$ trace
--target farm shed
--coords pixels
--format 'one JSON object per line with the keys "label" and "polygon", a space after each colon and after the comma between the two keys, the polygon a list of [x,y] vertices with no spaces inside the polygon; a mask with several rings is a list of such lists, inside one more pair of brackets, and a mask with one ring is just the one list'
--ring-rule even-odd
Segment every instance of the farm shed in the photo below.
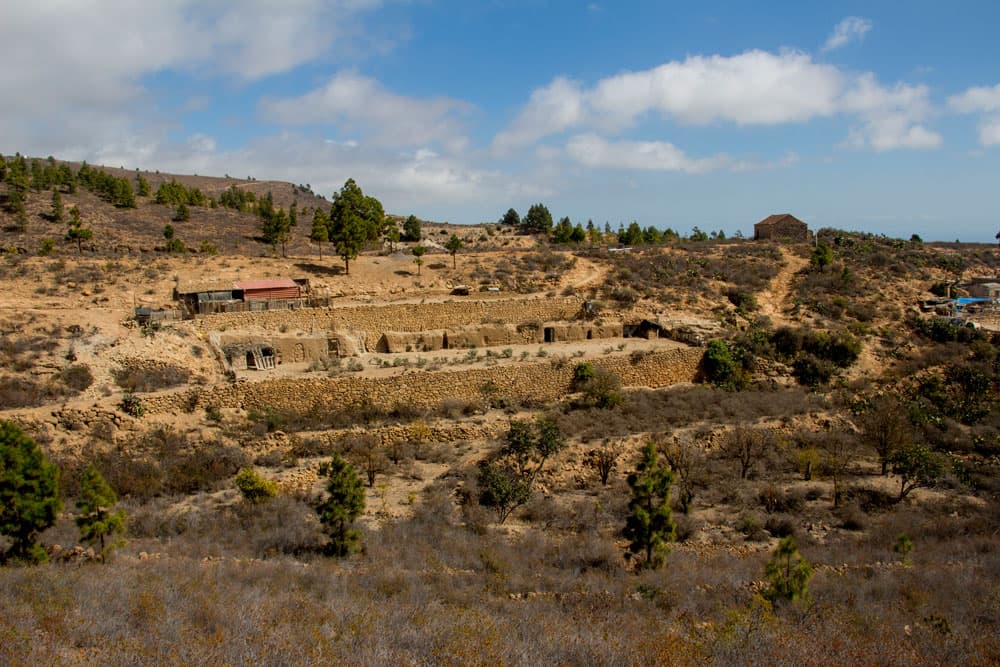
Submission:
{"label": "farm shed", "polygon": [[754,225],[754,240],[761,240],[769,239],[774,240],[799,241],[804,242],[809,240],[810,236],[807,224],[788,213],[771,215]]}
{"label": "farm shed", "polygon": [[968,292],[971,297],[981,298],[993,300],[1000,300],[1000,283],[992,282],[975,283],[968,286]]}
{"label": "farm shed", "polygon": [[235,283],[235,288],[243,293],[243,301],[265,301],[279,299],[296,299],[302,296],[302,287],[292,279],[282,279],[248,280]]}

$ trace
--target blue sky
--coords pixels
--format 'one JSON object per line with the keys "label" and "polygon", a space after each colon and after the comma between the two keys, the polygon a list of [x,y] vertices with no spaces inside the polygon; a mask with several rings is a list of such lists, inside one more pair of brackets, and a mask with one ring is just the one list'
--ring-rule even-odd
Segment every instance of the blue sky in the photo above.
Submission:
{"label": "blue sky", "polygon": [[391,212],[459,223],[495,221],[511,206],[524,213],[532,202],[545,202],[556,217],[618,223],[750,232],[754,222],[773,212],[792,212],[815,227],[832,226],[907,237],[989,242],[1000,226],[995,196],[1000,165],[1000,4],[993,2],[768,2],[642,2],[366,0],[223,1],[172,0],[142,4],[129,0],[41,2],[0,5],[0,91],[0,152],[47,155],[136,168],[293,181],[329,196],[351,176]]}

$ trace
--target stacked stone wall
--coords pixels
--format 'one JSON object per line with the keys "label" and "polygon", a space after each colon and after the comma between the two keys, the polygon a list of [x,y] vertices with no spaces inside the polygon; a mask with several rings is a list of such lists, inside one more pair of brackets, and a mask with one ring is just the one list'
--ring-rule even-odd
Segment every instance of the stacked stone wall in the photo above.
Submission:
{"label": "stacked stone wall", "polygon": [[583,300],[577,297],[559,297],[540,299],[460,300],[419,304],[393,304],[378,306],[349,306],[299,310],[225,313],[204,316],[198,320],[198,325],[207,331],[242,329],[263,329],[271,332],[293,329],[309,332],[358,331],[365,332],[367,344],[374,351],[374,346],[384,332],[414,332],[492,323],[500,324],[568,320],[574,319],[581,312]]}
{"label": "stacked stone wall", "polygon": [[[199,410],[210,404],[223,408],[304,412],[312,410],[333,410],[366,403],[388,409],[402,405],[434,409],[446,400],[477,401],[483,398],[481,388],[489,382],[495,389],[495,395],[517,401],[550,402],[571,393],[574,363],[548,361],[531,364],[515,364],[451,371],[412,371],[399,375],[378,378],[352,377],[331,378],[325,377],[287,378],[209,387],[195,387],[185,391],[142,396],[147,412],[151,414]],[[638,356],[622,355],[603,357],[591,362],[618,375],[625,386],[661,387],[691,381],[695,378],[702,351],[696,348],[677,348]]]}

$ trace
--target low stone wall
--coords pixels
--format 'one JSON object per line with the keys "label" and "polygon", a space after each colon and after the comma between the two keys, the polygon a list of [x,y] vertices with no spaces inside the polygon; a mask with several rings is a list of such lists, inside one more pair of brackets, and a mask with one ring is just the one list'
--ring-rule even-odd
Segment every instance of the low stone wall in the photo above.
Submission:
{"label": "low stone wall", "polygon": [[[143,401],[149,414],[193,411],[211,404],[218,407],[262,410],[269,408],[285,411],[335,410],[347,406],[368,403],[389,409],[401,404],[429,408],[438,406],[445,400],[475,401],[483,399],[481,388],[489,382],[495,389],[495,395],[519,401],[528,400],[547,402],[559,399],[571,391],[574,362],[548,362],[517,364],[449,371],[408,371],[401,375],[376,378],[352,377],[333,378],[323,377],[273,379],[261,382],[193,388],[186,391],[143,396]],[[696,348],[678,348],[639,355],[620,355],[604,357],[591,362],[618,375],[625,386],[661,387],[694,380],[703,351]]]}
{"label": "low stone wall", "polygon": [[371,353],[384,332],[414,332],[492,323],[513,324],[528,322],[571,320],[581,312],[583,301],[580,297],[559,297],[539,299],[474,300],[460,300],[419,304],[393,304],[381,306],[351,306],[283,311],[224,313],[204,316],[196,321],[206,331],[234,329],[260,329],[271,331],[294,329],[309,332],[357,331],[366,332],[367,350]]}

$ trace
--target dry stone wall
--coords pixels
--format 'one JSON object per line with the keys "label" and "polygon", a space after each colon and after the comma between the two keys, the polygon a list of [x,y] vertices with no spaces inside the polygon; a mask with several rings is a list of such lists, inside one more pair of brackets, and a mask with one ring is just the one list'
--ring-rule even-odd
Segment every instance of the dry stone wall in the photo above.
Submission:
{"label": "dry stone wall", "polygon": [[[148,413],[189,412],[211,404],[221,408],[268,409],[295,412],[315,410],[335,410],[347,406],[368,403],[387,409],[403,404],[433,409],[448,399],[464,401],[483,400],[481,388],[489,382],[496,388],[496,396],[520,401],[529,400],[543,402],[557,400],[571,391],[574,363],[547,362],[508,365],[452,371],[410,371],[400,375],[376,378],[352,377],[283,378],[251,383],[197,387],[185,391],[144,396],[143,400]],[[618,374],[624,386],[662,387],[695,379],[702,351],[696,348],[677,348],[638,356],[620,355],[604,357],[592,363]]]}
{"label": "dry stone wall", "polygon": [[394,304],[379,306],[351,306],[281,311],[225,313],[204,316],[197,321],[204,330],[259,329],[274,331],[294,329],[310,332],[355,331],[365,332],[368,347],[373,347],[385,331],[416,332],[490,323],[519,323],[537,321],[571,320],[581,312],[583,300],[577,296],[539,299],[461,300],[418,304]]}

